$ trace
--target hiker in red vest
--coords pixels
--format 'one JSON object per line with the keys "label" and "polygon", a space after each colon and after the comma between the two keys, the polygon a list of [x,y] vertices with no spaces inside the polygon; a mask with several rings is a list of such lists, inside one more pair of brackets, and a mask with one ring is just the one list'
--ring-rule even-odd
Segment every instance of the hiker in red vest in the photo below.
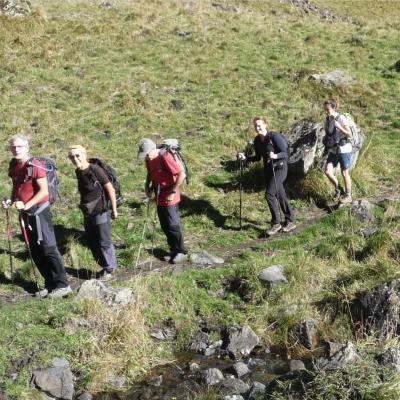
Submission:
{"label": "hiker in red vest", "polygon": [[62,257],[57,247],[49,201],[49,192],[46,166],[39,160],[31,157],[29,153],[29,141],[26,136],[18,134],[13,136],[9,142],[13,157],[10,162],[9,175],[12,180],[13,187],[11,198],[1,202],[4,209],[8,208],[13,204],[20,213],[20,220],[23,236],[30,251],[30,255],[44,279],[44,288],[35,292],[35,296],[40,297],[60,298],[68,295],[72,290],[67,281]]}
{"label": "hiker in red vest", "polygon": [[162,230],[165,233],[170,250],[170,255],[163,258],[171,263],[181,263],[187,260],[187,251],[184,245],[184,240],[181,226],[179,210],[178,206],[181,199],[180,190],[180,185],[184,182],[186,175],[181,165],[177,163],[173,156],[170,152],[158,149],[155,143],[150,139],[141,139],[139,146],[138,158],[145,161],[148,173],[145,186],[145,190],[147,197],[151,198],[153,192],[156,193],[157,212]]}

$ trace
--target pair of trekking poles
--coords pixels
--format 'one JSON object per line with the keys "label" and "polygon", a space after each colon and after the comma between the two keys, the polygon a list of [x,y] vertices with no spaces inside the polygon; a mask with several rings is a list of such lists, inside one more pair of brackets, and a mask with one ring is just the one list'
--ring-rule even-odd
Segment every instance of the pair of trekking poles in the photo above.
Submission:
{"label": "pair of trekking poles", "polygon": [[[243,178],[244,160],[238,157],[237,158],[237,168],[235,169],[239,170],[239,225],[240,231],[242,228],[242,214],[243,192]],[[281,220],[282,222],[282,215],[280,206],[279,201],[279,197],[276,178],[275,170],[272,159],[271,158],[273,177],[276,195],[275,196],[280,215]]]}
{"label": "pair of trekking poles", "polygon": [[[151,198],[147,198],[147,204],[144,221],[140,242],[134,269],[136,269],[139,265],[140,256],[143,245],[146,232],[148,224],[148,219],[150,211]],[[156,192],[155,207],[152,226],[151,241],[151,253],[150,270],[152,269],[154,250],[155,228],[156,224],[157,212],[157,206],[158,200],[160,193],[160,186],[158,185]]]}

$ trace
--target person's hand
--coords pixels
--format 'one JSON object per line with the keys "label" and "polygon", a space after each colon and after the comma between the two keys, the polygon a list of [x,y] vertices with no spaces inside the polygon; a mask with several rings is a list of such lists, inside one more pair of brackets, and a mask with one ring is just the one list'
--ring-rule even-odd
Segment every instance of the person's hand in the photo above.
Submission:
{"label": "person's hand", "polygon": [[118,218],[118,213],[117,209],[113,209],[111,213],[111,218],[114,220]]}
{"label": "person's hand", "polygon": [[278,158],[277,154],[273,153],[275,152],[270,152],[269,154],[269,158],[272,159],[277,159]]}
{"label": "person's hand", "polygon": [[175,192],[170,192],[172,193],[169,193],[165,200],[167,201],[165,202],[172,202],[174,200],[175,196]]}
{"label": "person's hand", "polygon": [[245,161],[246,159],[246,155],[245,157],[244,153],[237,153],[237,158],[240,160]]}
{"label": "person's hand", "polygon": [[9,199],[5,199],[2,201],[2,205],[3,209],[7,209],[11,207],[12,203],[13,202]]}
{"label": "person's hand", "polygon": [[25,203],[22,201],[16,201],[14,204],[16,209],[20,211],[25,210]]}

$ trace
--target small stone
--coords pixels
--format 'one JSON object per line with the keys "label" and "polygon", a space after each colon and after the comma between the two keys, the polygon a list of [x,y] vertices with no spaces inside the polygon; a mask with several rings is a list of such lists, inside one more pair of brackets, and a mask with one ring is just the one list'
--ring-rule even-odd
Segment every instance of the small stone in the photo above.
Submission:
{"label": "small stone", "polygon": [[237,377],[240,378],[250,373],[250,370],[247,365],[243,362],[237,362],[232,365]]}
{"label": "small stone", "polygon": [[223,400],[244,400],[244,398],[240,395],[235,394],[233,395],[227,395],[223,397]]}
{"label": "small stone", "polygon": [[328,359],[318,359],[316,362],[317,368],[328,371],[338,370],[355,361],[360,358],[359,357],[356,350],[354,346],[351,342],[347,342],[339,351],[337,351],[334,355]]}
{"label": "small stone", "polygon": [[86,391],[84,392],[77,397],[76,400],[92,400],[93,398],[92,394]]}
{"label": "small stone", "polygon": [[277,317],[279,319],[280,319],[293,316],[296,314],[298,309],[298,305],[296,304],[289,304],[288,306],[280,310],[279,311]]}
{"label": "small stone", "polygon": [[24,324],[20,322],[16,322],[16,329],[19,330],[23,329],[24,328]]}
{"label": "small stone", "polygon": [[147,385],[157,387],[161,386],[163,382],[163,377],[162,375],[158,375],[160,376],[152,377],[146,380]]}
{"label": "small stone", "polygon": [[184,107],[184,105],[182,101],[180,100],[175,99],[170,101],[170,104],[172,108],[178,111],[183,109]]}
{"label": "small stone", "polygon": [[254,381],[248,395],[248,400],[253,400],[262,395],[265,393],[266,386],[262,383],[255,381]]}
{"label": "small stone", "polygon": [[248,363],[249,364],[247,364],[250,369],[253,369],[261,367],[262,368],[266,366],[266,361],[262,360],[264,359],[256,358],[249,358]]}
{"label": "small stone", "polygon": [[199,370],[200,369],[200,365],[194,362],[193,362],[189,364],[189,371],[194,372]]}
{"label": "small stone", "polygon": [[320,83],[325,86],[329,86],[340,87],[345,86],[352,85],[357,82],[350,76],[344,72],[340,70],[335,70],[330,72],[319,74],[314,74],[310,75],[309,79],[314,80]]}
{"label": "small stone", "polygon": [[204,250],[203,250],[199,253],[194,253],[190,255],[190,259],[191,263],[195,264],[206,265],[212,265],[217,264],[219,265],[224,263],[224,259],[220,258],[220,257],[213,255]]}
{"label": "small stone", "polygon": [[297,325],[294,329],[294,335],[303,346],[308,349],[312,350],[317,347],[318,342],[317,331],[317,326],[315,321],[310,319],[302,322]]}
{"label": "small stone", "polygon": [[227,333],[225,331],[225,340],[226,348],[230,355],[235,358],[240,358],[244,356],[248,356],[253,349],[259,342],[259,338],[250,327],[246,325],[241,327],[241,326],[234,325],[229,328]]}
{"label": "small stone", "polygon": [[108,1],[102,1],[99,5],[100,8],[112,8],[112,4]]}
{"label": "small stone", "polygon": [[389,348],[384,352],[380,358],[379,362],[383,365],[387,366],[391,368],[397,372],[400,372],[400,350],[399,346],[394,348]]}
{"label": "small stone", "polygon": [[219,369],[215,368],[211,368],[204,371],[203,371],[202,375],[202,379],[205,384],[209,386],[212,386],[217,384],[224,380],[224,377],[222,373]]}
{"label": "small stone", "polygon": [[194,336],[191,341],[190,350],[197,353],[204,353],[209,346],[209,338],[207,333],[200,331],[198,331]]}
{"label": "small stone", "polygon": [[283,272],[285,268],[281,265],[273,265],[263,270],[259,275],[259,279],[263,282],[265,282],[273,286],[276,285],[283,283],[288,283],[287,279]]}
{"label": "small stone", "polygon": [[222,381],[221,386],[222,389],[229,394],[233,395],[234,394],[241,394],[245,393],[249,391],[249,385],[242,381],[242,380],[234,378],[229,378]]}
{"label": "small stone", "polygon": [[300,360],[290,360],[289,365],[289,370],[292,371],[304,370],[306,369],[304,363]]}
{"label": "small stone", "polygon": [[151,332],[150,335],[151,336],[156,339],[162,341],[167,341],[174,340],[176,337],[176,330],[171,328],[164,328],[156,331]]}

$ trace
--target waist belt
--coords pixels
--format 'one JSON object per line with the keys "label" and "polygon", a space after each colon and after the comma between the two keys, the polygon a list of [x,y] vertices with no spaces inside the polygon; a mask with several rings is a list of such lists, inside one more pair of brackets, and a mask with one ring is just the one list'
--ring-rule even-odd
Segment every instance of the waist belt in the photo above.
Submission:
{"label": "waist belt", "polygon": [[[43,242],[43,236],[41,227],[40,214],[42,212],[51,205],[48,201],[39,206],[33,210],[31,209],[32,210],[23,211],[23,214],[25,214],[29,217],[35,217],[37,234],[38,238],[37,242],[39,245],[42,240]],[[32,228],[28,222],[28,227],[32,232]]]}

